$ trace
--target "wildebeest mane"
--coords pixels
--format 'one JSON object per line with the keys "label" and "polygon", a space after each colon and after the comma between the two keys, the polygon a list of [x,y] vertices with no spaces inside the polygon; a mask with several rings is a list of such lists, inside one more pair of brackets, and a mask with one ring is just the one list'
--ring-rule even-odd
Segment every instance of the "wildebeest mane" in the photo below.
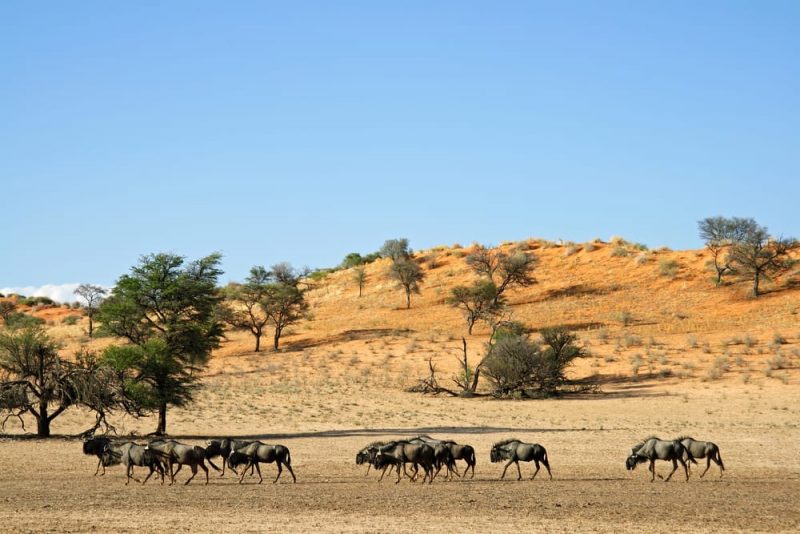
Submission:
{"label": "wildebeest mane", "polygon": [[495,443],[493,444],[493,448],[498,447],[508,444],[512,442],[516,442],[521,441],[515,438],[510,438]]}

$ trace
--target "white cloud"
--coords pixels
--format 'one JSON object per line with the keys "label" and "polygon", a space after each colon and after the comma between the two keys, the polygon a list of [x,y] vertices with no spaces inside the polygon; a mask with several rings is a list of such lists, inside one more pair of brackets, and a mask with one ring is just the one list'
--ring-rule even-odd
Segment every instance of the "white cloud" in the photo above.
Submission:
{"label": "white cloud", "polygon": [[44,296],[60,303],[77,301],[73,291],[81,284],[77,283],[68,283],[66,284],[48,284],[38,287],[33,286],[21,287],[12,287],[0,288],[0,293],[7,295],[13,293],[19,294],[25,296]]}

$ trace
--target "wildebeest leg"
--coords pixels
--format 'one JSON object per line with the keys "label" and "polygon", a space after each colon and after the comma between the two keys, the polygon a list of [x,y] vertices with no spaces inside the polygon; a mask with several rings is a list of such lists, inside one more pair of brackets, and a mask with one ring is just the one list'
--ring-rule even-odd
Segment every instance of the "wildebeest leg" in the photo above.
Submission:
{"label": "wildebeest leg", "polygon": [[280,477],[282,473],[282,467],[281,462],[278,458],[276,461],[276,464],[278,471],[276,478],[273,482],[273,484],[277,482]]}
{"label": "wildebeest leg", "polygon": [[289,463],[288,461],[284,463],[285,466],[289,471],[293,479],[293,483],[296,483],[296,477],[291,466],[290,461]]}
{"label": "wildebeest leg", "polygon": [[[214,464],[210,458],[207,458],[207,460],[212,467],[217,471],[220,471],[220,469]],[[224,467],[224,462],[223,464],[223,469]]]}
{"label": "wildebeest leg", "polygon": [[391,467],[387,465],[388,466],[384,466],[379,479],[379,482],[382,481],[383,478],[386,472],[387,468]]}
{"label": "wildebeest leg", "polygon": [[103,467],[103,473],[99,476],[103,476],[105,473],[105,466],[103,466],[102,458],[99,458],[99,459],[96,470],[94,476],[97,476],[101,466]]}
{"label": "wildebeest leg", "polygon": [[518,459],[517,461],[515,461],[518,472],[518,481],[522,480],[522,477],[520,467]]}
{"label": "wildebeest leg", "polygon": [[178,467],[171,476],[172,478],[172,483],[174,483],[175,479],[175,478],[182,468],[184,464],[177,463],[179,464],[172,463],[170,467],[170,471],[172,471],[172,469],[176,464]]}
{"label": "wildebeest leg", "polygon": [[[400,482],[401,478],[401,474],[399,465],[398,464],[396,471],[397,469],[397,479],[396,484],[398,484]],[[403,472],[405,472],[405,465],[403,462]],[[406,475],[407,477],[407,472]]]}
{"label": "wildebeest leg", "polygon": [[[665,482],[668,482],[671,478],[674,473],[677,470],[678,460],[673,458],[672,461],[673,469],[670,473],[665,480]],[[687,481],[688,479],[688,471],[687,473]],[[681,458],[681,462],[683,463],[683,461]],[[684,463],[684,467],[685,469],[685,465]]]}
{"label": "wildebeest leg", "polygon": [[196,475],[197,473],[197,464],[191,464],[190,466],[192,473],[191,477],[185,482],[185,485],[188,485],[191,481]]}
{"label": "wildebeest leg", "polygon": [[243,469],[239,478],[239,484],[242,484],[245,473],[246,475],[248,465],[245,465],[244,469]]}
{"label": "wildebeest leg", "polygon": [[204,465],[204,462],[202,462],[198,465],[205,471],[206,477],[206,485],[208,485],[209,481],[209,472],[208,468]]}
{"label": "wildebeest leg", "polygon": [[651,480],[651,482],[653,482],[655,477],[655,460],[650,460],[650,464],[649,469],[650,470],[652,475]]}
{"label": "wildebeest leg", "polygon": [[364,476],[367,477],[371,468],[371,464],[368,464],[367,472],[366,472]]}
{"label": "wildebeest leg", "polygon": [[145,478],[142,483],[142,485],[146,484],[146,483],[152,475],[154,473],[155,469],[152,465],[149,466],[149,473]]}
{"label": "wildebeest leg", "polygon": [[[683,466],[684,468],[686,478],[685,480],[687,483],[689,479],[689,475],[687,463],[681,458],[679,457],[678,459]],[[675,468],[677,469],[677,465]]]}
{"label": "wildebeest leg", "polygon": [[540,465],[538,460],[534,459],[535,466],[535,470],[531,478],[531,480],[534,480],[540,469]]}
{"label": "wildebeest leg", "polygon": [[509,461],[504,467],[504,468],[503,472],[501,476],[501,480],[504,479],[507,469],[513,462],[514,464],[514,460],[509,460]]}
{"label": "wildebeest leg", "polygon": [[128,485],[130,480],[132,477],[132,467],[130,464],[126,466],[126,481],[125,485],[127,486]]}

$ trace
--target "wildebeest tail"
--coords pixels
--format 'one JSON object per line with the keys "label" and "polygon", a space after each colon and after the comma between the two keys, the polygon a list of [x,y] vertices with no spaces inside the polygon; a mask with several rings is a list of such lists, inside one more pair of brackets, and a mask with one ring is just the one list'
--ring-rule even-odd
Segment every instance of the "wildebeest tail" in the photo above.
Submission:
{"label": "wildebeest tail", "polygon": [[286,450],[286,461],[288,465],[291,465],[291,454],[289,449],[287,447]]}
{"label": "wildebeest tail", "polygon": [[722,460],[721,455],[718,449],[717,448],[716,455],[717,459],[719,463],[719,465],[722,471],[726,470],[725,469],[724,464]]}
{"label": "wildebeest tail", "polygon": [[475,453],[474,448],[471,448],[469,452],[471,465],[475,466],[476,464],[476,457]]}

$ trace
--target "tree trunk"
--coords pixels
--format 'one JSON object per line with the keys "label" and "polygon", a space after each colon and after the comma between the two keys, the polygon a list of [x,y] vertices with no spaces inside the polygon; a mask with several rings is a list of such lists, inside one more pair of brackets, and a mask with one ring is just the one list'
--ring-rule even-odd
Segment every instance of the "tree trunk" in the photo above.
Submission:
{"label": "tree trunk", "polygon": [[407,302],[407,309],[410,309],[411,304],[410,293],[411,295],[410,291],[407,290],[406,292]]}
{"label": "tree trunk", "polygon": [[469,320],[468,321],[468,334],[471,335],[472,335],[473,329],[475,322],[475,321],[471,319]]}
{"label": "tree trunk", "polygon": [[161,436],[166,435],[166,424],[167,406],[166,402],[162,402],[159,408],[158,419],[158,423],[157,428],[155,434]]}
{"label": "tree trunk", "polygon": [[50,437],[50,420],[48,416],[48,408],[46,402],[41,402],[39,406],[39,412],[37,420],[37,436],[43,438]]}
{"label": "tree trunk", "polygon": [[362,287],[364,286],[360,285],[359,286],[359,292],[358,296],[361,297],[362,295]]}
{"label": "tree trunk", "polygon": [[753,295],[754,297],[758,297],[760,293],[759,292],[760,276],[760,272],[756,270],[754,277]]}
{"label": "tree trunk", "polygon": [[254,352],[259,352],[260,350],[260,344],[261,334],[254,334],[254,335],[256,339]]}
{"label": "tree trunk", "polygon": [[281,334],[281,330],[280,329],[276,327],[273,340],[274,350],[277,352],[279,349],[279,342]]}
{"label": "tree trunk", "polygon": [[92,315],[89,315],[88,318],[89,322],[88,329],[88,337],[91,339],[93,336],[93,322]]}

